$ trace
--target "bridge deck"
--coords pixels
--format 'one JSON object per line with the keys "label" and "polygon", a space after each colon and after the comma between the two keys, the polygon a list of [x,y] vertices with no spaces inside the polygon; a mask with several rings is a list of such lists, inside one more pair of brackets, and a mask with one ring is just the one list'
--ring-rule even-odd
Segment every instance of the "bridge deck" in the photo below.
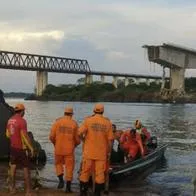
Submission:
{"label": "bridge deck", "polygon": [[196,50],[184,47],[174,44],[168,44],[164,43],[161,45],[144,45],[143,48],[146,48],[148,53],[148,57],[149,61],[168,67],[173,69],[175,68],[180,69],[178,68],[189,69],[195,69],[196,67]]}
{"label": "bridge deck", "polygon": [[40,55],[15,52],[4,51],[0,51],[0,68],[5,69],[23,70],[30,71],[40,71],[53,72],[62,73],[79,74],[100,75],[108,76],[129,77],[138,78],[157,79],[161,79],[161,76],[146,75],[142,75],[125,73],[110,72],[98,71],[91,71],[90,67],[87,60],[79,59],[75,59],[59,57],[49,56]]}

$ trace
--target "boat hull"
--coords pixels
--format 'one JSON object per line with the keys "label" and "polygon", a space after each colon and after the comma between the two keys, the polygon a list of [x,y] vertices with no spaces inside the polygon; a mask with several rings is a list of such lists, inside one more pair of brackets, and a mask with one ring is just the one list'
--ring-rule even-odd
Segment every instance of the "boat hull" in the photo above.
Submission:
{"label": "boat hull", "polygon": [[145,171],[149,168],[156,165],[157,164],[164,158],[164,153],[167,147],[167,145],[161,145],[158,147],[149,154],[144,157],[131,162],[126,163],[126,164],[114,166],[110,173],[110,180],[113,181],[121,179],[125,177],[130,176],[134,177],[136,173],[137,174],[140,174]]}

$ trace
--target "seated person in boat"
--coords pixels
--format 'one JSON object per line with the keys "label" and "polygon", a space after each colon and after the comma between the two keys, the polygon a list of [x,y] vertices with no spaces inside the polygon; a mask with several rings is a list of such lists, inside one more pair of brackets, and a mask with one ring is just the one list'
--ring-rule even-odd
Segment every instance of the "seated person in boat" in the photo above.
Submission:
{"label": "seated person in boat", "polygon": [[147,143],[148,151],[151,151],[157,148],[157,142],[158,144],[157,139],[157,137],[156,136],[152,136],[148,141]]}
{"label": "seated person in boat", "polygon": [[143,158],[144,154],[144,150],[141,137],[139,133],[136,132],[136,129],[129,129],[125,131],[124,132],[121,136],[120,141],[122,148],[124,149],[127,161],[132,161],[140,157],[141,155]]}
{"label": "seated person in boat", "polygon": [[120,138],[122,134],[122,131],[121,130],[117,130],[116,127],[116,125],[114,124],[112,124],[113,133],[114,135],[114,139],[112,145],[111,156],[110,158],[111,164],[117,164],[124,163],[124,152],[120,145]]}
{"label": "seated person in boat", "polygon": [[146,129],[147,128],[143,126],[140,120],[136,120],[134,125],[135,125],[136,132],[140,134],[142,141],[142,142],[144,149],[144,154],[148,154],[147,144],[149,141],[151,137],[150,132]]}

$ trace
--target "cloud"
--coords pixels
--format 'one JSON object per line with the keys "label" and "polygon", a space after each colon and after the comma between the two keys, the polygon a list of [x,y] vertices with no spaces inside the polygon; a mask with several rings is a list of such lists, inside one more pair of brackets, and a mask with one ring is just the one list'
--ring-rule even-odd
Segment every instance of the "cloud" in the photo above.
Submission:
{"label": "cloud", "polygon": [[122,52],[116,51],[109,51],[106,55],[107,58],[112,61],[126,59],[130,58],[130,55],[126,54]]}
{"label": "cloud", "polygon": [[[195,13],[196,4],[193,0],[186,4],[181,1],[172,1],[156,0],[142,1],[124,0],[120,1],[116,0],[85,0],[77,1],[60,0],[56,1],[48,0],[37,1],[39,0],[29,1],[24,0],[16,1],[12,1],[8,0],[1,3],[0,12],[0,49],[60,56],[87,59],[92,69],[99,71],[110,71],[143,74],[161,75],[161,67],[155,64],[155,68],[149,63],[142,45],[147,44],[160,44],[164,42],[171,42],[183,45],[189,47],[196,48],[196,40],[195,36],[196,30],[196,11]],[[64,75],[54,74],[50,74],[51,82],[58,83],[74,81],[77,76],[72,75],[66,80]],[[7,75],[9,71],[0,70],[0,77],[5,74]],[[196,74],[194,70],[187,71],[188,76]],[[3,79],[6,85],[2,85],[2,80],[0,79],[0,85],[7,86],[6,79],[4,76]],[[23,82],[19,79],[17,82],[22,88]],[[20,78],[26,73],[21,72]],[[33,89],[32,85],[29,84],[29,89]],[[11,71],[9,77],[14,73]],[[20,74],[15,71],[15,75]]]}
{"label": "cloud", "polygon": [[64,38],[64,32],[62,31],[53,30],[55,31],[43,32],[16,32],[4,33],[0,33],[0,40],[4,40],[6,39],[8,41],[13,41],[20,42],[29,40],[42,39],[49,39],[60,40]]}

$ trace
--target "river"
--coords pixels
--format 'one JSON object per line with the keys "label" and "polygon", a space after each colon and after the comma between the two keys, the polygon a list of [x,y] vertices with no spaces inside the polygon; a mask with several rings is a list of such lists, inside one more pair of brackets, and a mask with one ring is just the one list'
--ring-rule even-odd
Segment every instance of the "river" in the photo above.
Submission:
{"label": "river", "polygon": [[[168,147],[165,153],[166,160],[162,166],[154,171],[145,178],[132,182],[127,180],[123,182],[113,190],[115,193],[123,192],[127,195],[159,195],[163,196],[192,195],[193,191],[193,178],[196,177],[196,104],[159,104],[125,103],[104,103],[105,107],[105,116],[109,117],[117,126],[120,129],[131,127],[133,127],[133,121],[139,118],[152,134],[157,136],[159,142],[168,144]],[[57,181],[53,164],[54,159],[53,154],[53,147],[48,138],[51,125],[56,118],[63,115],[64,108],[66,104],[72,104],[74,108],[74,117],[80,124],[84,118],[84,117],[92,114],[93,103],[73,102],[50,102],[28,101],[12,99],[5,100],[11,105],[13,105],[17,102],[21,102],[25,103],[26,109],[25,117],[28,123],[28,130],[33,132],[35,139],[38,140],[46,151],[47,155],[47,164],[40,172],[41,177],[47,180],[43,182],[46,186],[57,187],[55,181]],[[81,158],[81,146],[79,146],[76,151],[76,163],[74,183],[78,183],[77,174]],[[0,180],[1,186],[5,185],[6,167],[1,163],[0,168],[1,175]]]}

